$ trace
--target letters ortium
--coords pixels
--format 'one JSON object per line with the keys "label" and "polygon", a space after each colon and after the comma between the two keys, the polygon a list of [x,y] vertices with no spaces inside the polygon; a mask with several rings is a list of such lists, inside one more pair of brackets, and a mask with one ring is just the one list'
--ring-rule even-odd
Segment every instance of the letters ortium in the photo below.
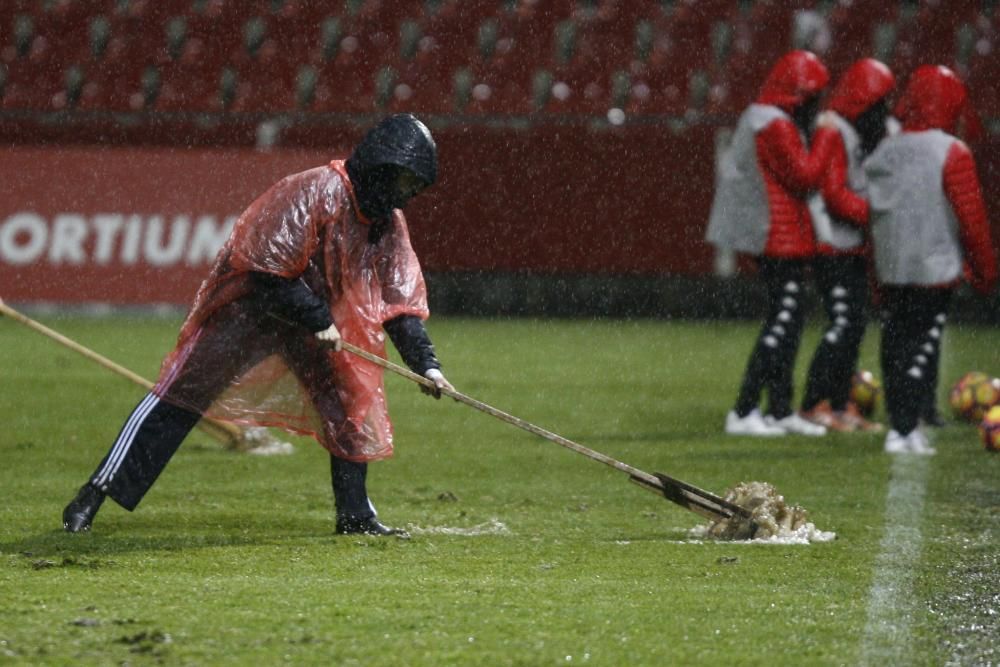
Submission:
{"label": "letters ortium", "polygon": [[85,215],[67,212],[56,214],[49,219],[35,212],[21,210],[0,221],[0,264],[19,266],[40,263],[55,265],[128,265],[145,264],[155,267],[167,267],[176,265],[197,266],[210,264],[228,236],[237,216],[229,216],[220,222],[217,216],[203,215],[196,217],[182,214],[173,216],[112,213]]}

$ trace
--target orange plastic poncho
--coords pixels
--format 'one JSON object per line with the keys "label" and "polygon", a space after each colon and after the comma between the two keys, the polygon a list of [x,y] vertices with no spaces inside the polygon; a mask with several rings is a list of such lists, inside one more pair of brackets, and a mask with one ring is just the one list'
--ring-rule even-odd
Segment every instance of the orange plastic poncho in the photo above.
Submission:
{"label": "orange plastic poncho", "polygon": [[[205,354],[194,354],[202,338],[224,336],[225,324],[212,319],[234,320],[233,311],[254,288],[249,272],[265,272],[288,278],[301,277],[312,291],[328,302],[333,319],[344,340],[377,355],[385,356],[383,323],[403,314],[428,317],[426,288],[402,212],[394,209],[391,229],[376,243],[368,243],[369,221],[360,214],[343,160],[284,178],[256,200],[239,218],[196,297],[174,349],[165,360],[154,392],[166,401],[198,410],[198,399],[184,394],[174,381],[178,374],[212,373],[214,364],[204,364]],[[287,357],[273,345],[274,334],[255,336],[234,328],[233,343],[245,355],[247,346],[257,346],[260,360],[228,381],[227,387],[205,412],[206,416],[248,425],[275,426],[314,437],[334,455],[354,461],[371,461],[392,455],[393,443],[381,368],[352,354],[319,348],[312,332],[303,327],[284,326],[282,337],[302,337],[294,345],[312,351],[320,369],[310,364],[307,373],[324,375],[323,382],[303,382],[303,370],[293,374]],[[338,400],[324,400],[316,386],[332,387]]]}

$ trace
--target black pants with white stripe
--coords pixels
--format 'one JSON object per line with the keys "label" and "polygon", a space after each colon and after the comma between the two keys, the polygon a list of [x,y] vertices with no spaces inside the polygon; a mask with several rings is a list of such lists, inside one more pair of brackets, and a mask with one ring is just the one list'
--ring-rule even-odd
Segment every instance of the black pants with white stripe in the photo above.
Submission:
{"label": "black pants with white stripe", "polygon": [[[133,511],[152,486],[184,440],[201,418],[200,414],[169,404],[150,392],[133,410],[111,448],[90,479],[90,483],[102,491],[127,510]],[[333,496],[338,514],[364,519],[375,515],[375,508],[369,499],[366,484],[368,464],[346,460],[330,455],[330,477],[333,487]]]}
{"label": "black pants with white stripe", "polygon": [[184,439],[202,415],[183,409],[162,401],[154,394],[150,393],[140,401],[123,426],[111,449],[101,462],[91,479],[92,484],[128,510],[133,510],[156,480]]}
{"label": "black pants with white stripe", "polygon": [[[91,478],[91,483],[129,511],[134,510],[162,472],[184,439],[201,418],[200,414],[169,404],[151,393],[142,399],[125,423],[114,444]],[[366,486],[367,464],[348,461],[331,455],[331,479],[337,513],[362,519],[375,516],[375,510],[367,495]]]}
{"label": "black pants with white stripe", "polygon": [[[155,482],[182,442],[214,400],[235,380],[270,354],[281,354],[303,383],[308,385],[314,401],[322,401],[325,414],[344,413],[330,375],[313,372],[324,362],[314,357],[315,349],[294,343],[302,337],[283,335],[288,325],[271,318],[261,309],[226,307],[205,324],[193,350],[180,367],[157,386],[157,392],[144,397],[129,416],[112,446],[90,479],[90,483],[128,510],[133,510]],[[338,513],[364,519],[375,514],[366,492],[366,463],[349,461],[331,456],[332,483]],[[172,401],[161,398],[159,394],[184,398],[183,407]]]}
{"label": "black pants with white stripe", "polygon": [[806,263],[802,260],[760,257],[758,261],[759,272],[767,291],[769,305],[767,315],[748,362],[735,408],[738,415],[743,418],[759,405],[763,392],[768,391],[768,413],[779,420],[792,414],[793,370],[804,323],[803,292]]}
{"label": "black pants with white stripe", "polygon": [[905,436],[917,427],[920,417],[925,415],[934,401],[939,367],[941,341],[953,291],[948,288],[928,288],[909,286],[886,286],[883,292],[881,335],[881,361],[885,382],[886,403],[892,429]]}
{"label": "black pants with white stripe", "polygon": [[810,363],[802,404],[802,410],[810,410],[823,400],[828,400],[835,411],[844,411],[848,401],[852,375],[856,369],[859,352],[867,324],[868,290],[867,265],[865,257],[854,255],[818,256],[813,263],[814,274],[829,323]]}

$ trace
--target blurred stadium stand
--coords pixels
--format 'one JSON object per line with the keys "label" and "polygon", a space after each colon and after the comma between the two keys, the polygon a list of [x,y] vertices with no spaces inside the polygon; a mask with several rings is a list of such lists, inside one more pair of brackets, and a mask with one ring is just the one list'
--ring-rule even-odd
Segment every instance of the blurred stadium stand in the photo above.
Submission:
{"label": "blurred stadium stand", "polygon": [[[108,140],[107,114],[127,114],[131,132],[118,132],[118,141],[169,144],[185,140],[172,126],[189,127],[192,115],[210,115],[204,122],[216,128],[277,120],[284,129],[315,115],[369,115],[403,110],[441,117],[440,122],[483,122],[514,127],[545,122],[607,124],[609,109],[616,124],[671,121],[726,123],[751,100],[774,58],[794,46],[814,49],[837,72],[858,57],[873,55],[889,63],[902,76],[924,61],[950,65],[968,80],[987,126],[996,130],[998,115],[996,86],[1000,65],[996,52],[1000,22],[996,0],[806,0],[224,0],[6,0],[0,4],[0,135],[11,142]],[[256,134],[243,128],[198,137],[211,143],[242,142]]]}
{"label": "blurred stadium stand", "polygon": [[[1000,0],[1,0],[0,5],[0,139],[8,146],[253,149],[342,150],[379,116],[396,111],[416,112],[433,128],[447,158],[438,195],[417,206],[430,221],[421,254],[431,272],[496,271],[616,276],[704,276],[712,272],[712,254],[701,239],[711,199],[716,138],[752,100],[774,60],[792,47],[817,51],[836,78],[853,60],[872,55],[891,65],[903,83],[914,66],[928,62],[950,66],[966,79],[987,131],[979,158],[990,212],[1000,212]],[[448,221],[465,217],[464,211],[477,211],[477,227],[465,234],[491,250],[489,257],[471,257],[467,242],[450,241]],[[627,204],[606,201],[604,191],[627,193]],[[606,245],[595,254],[586,238]]]}

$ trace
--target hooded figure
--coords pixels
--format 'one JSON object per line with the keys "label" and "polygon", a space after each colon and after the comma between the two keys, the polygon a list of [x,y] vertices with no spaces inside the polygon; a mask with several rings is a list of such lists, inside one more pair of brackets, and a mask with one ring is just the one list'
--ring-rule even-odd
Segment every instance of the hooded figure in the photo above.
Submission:
{"label": "hooded figure", "polygon": [[863,165],[867,179],[875,266],[883,297],[881,356],[891,428],[884,445],[887,452],[929,454],[935,452],[918,426],[922,406],[933,400],[940,342],[954,287],[966,276],[973,288],[987,295],[996,286],[997,270],[983,198],[973,155],[967,146],[953,135],[967,109],[967,93],[964,84],[946,67],[925,65],[915,70],[895,110],[903,131],[884,140]]}
{"label": "hooded figure", "polygon": [[393,533],[378,522],[365,489],[366,463],[392,455],[393,442],[380,366],[339,350],[341,339],[384,357],[386,332],[409,367],[434,381],[438,389],[449,388],[422,322],[428,315],[425,284],[401,208],[415,195],[436,181],[437,148],[426,126],[409,113],[389,117],[367,133],[346,162],[340,160],[284,178],[255,200],[241,215],[196,296],[173,351],[165,358],[157,384],[131,415],[108,455],[64,513],[64,525],[72,532],[88,529],[105,494],[130,511],[136,507],[193,425],[204,415],[245,425],[274,426],[313,437],[330,452],[338,532]]}
{"label": "hooded figure", "polygon": [[831,134],[833,149],[822,179],[821,198],[817,197],[810,206],[819,243],[813,270],[829,323],[811,361],[801,408],[805,417],[830,429],[841,431],[880,431],[881,425],[866,420],[857,408],[848,402],[851,382],[867,323],[868,292],[866,228],[869,214],[862,162],[885,136],[889,108],[887,98],[896,82],[887,65],[867,57],[850,65],[826,99],[825,126],[816,130],[817,140],[824,134]]}
{"label": "hooded figure", "polygon": [[827,69],[815,55],[806,51],[791,51],[775,64],[763,85],[757,100],[741,114],[729,146],[722,157],[718,169],[716,188],[706,239],[718,247],[754,255],[781,258],[809,258],[815,250],[815,241],[806,201],[809,193],[818,189],[831,145],[817,142],[810,152],[805,138],[819,108],[821,94],[829,80]]}
{"label": "hooded figure", "polygon": [[[740,116],[732,141],[720,160],[706,240],[719,248],[753,255],[768,292],[769,306],[764,324],[748,364],[735,408],[727,416],[725,430],[729,434],[771,436],[792,433],[823,435],[826,429],[803,419],[792,410],[792,372],[804,322],[801,300],[806,262],[815,254],[816,245],[807,200],[818,187],[833,143],[831,134],[818,135],[811,149],[807,148],[807,133],[819,108],[821,94],[830,79],[826,68],[813,53],[795,50],[782,57],[771,70],[758,97]],[[768,413],[763,417],[758,408],[764,389],[768,394]]]}

